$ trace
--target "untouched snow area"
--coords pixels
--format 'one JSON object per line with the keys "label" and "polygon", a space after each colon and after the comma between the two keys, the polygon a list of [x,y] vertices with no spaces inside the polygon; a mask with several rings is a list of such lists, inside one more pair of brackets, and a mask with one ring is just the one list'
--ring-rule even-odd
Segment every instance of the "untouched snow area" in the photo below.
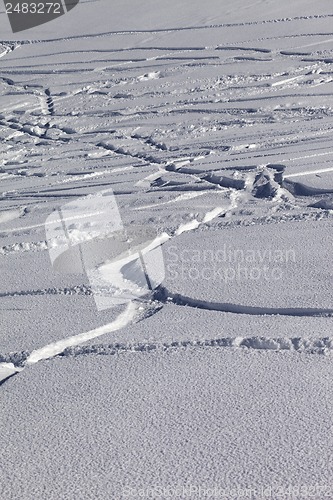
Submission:
{"label": "untouched snow area", "polygon": [[[221,494],[215,498],[251,498],[289,498],[283,492],[292,484],[295,493],[291,498],[330,498],[331,462],[332,362],[328,357],[266,351],[253,353],[245,350],[221,350],[213,348],[190,348],[185,350],[125,354],[113,357],[96,355],[64,358],[42,363],[16,377],[3,387],[3,431],[8,440],[5,471],[2,477],[4,498],[141,498],[140,493],[156,486],[156,493],[142,498],[159,498],[157,487],[165,488],[165,498],[182,498],[170,495],[176,488],[184,487],[184,498],[201,498],[194,488],[201,485],[202,491],[218,488]],[[297,487],[307,485],[310,494],[306,495],[297,495]],[[185,494],[192,487],[192,496]]]}
{"label": "untouched snow area", "polygon": [[11,499],[229,498],[332,498],[332,336],[333,110],[333,11],[331,1],[215,0],[201,1],[81,0],[78,6],[55,21],[12,35],[3,4],[0,9],[0,272],[0,340],[1,430],[0,498]]}

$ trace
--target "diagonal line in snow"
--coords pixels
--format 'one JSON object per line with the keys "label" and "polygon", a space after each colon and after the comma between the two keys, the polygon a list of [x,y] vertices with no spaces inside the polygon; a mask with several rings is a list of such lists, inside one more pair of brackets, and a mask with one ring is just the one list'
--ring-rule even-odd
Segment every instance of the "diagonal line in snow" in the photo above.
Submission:
{"label": "diagonal line in snow", "polygon": [[318,169],[314,170],[296,173],[288,174],[284,176],[286,178],[297,177],[310,175],[320,173],[331,172],[333,171],[333,167],[329,167],[329,168]]}
{"label": "diagonal line in snow", "polygon": [[198,221],[196,218],[186,223],[180,225],[176,231],[174,236],[178,236],[185,232],[188,232],[197,229],[200,225],[205,224],[211,221],[222,214],[226,214],[231,209],[235,208],[235,203],[233,198],[229,207],[225,208],[217,207],[206,213],[202,221]]}
{"label": "diagonal line in snow", "polygon": [[45,346],[32,352],[27,360],[27,365],[31,365],[43,360],[51,358],[61,353],[65,348],[76,346],[82,343],[108,333],[121,329],[130,323],[134,318],[139,306],[138,303],[130,302],[125,309],[116,320],[111,323],[104,325],[93,330],[60,340]]}
{"label": "diagonal line in snow", "polygon": [[4,362],[6,363],[0,363],[0,384],[6,380],[19,372],[23,370],[23,368],[15,366],[13,363],[8,363]]}
{"label": "diagonal line in snow", "polygon": [[135,210],[142,210],[151,208],[155,208],[158,206],[166,205],[183,201],[186,201],[190,199],[196,198],[205,194],[210,193],[210,190],[205,190],[203,191],[197,191],[185,193],[180,195],[175,198],[168,200],[164,202],[147,205],[139,207],[136,207]]}
{"label": "diagonal line in snow", "polygon": [[281,85],[292,82],[293,81],[303,78],[303,75],[300,75],[290,78],[275,82],[270,85],[273,87]]}

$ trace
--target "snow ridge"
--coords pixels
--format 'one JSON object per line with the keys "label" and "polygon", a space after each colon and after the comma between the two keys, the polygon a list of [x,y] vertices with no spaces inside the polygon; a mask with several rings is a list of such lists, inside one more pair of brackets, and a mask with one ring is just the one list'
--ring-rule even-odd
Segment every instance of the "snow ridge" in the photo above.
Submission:
{"label": "snow ridge", "polygon": [[[73,345],[66,347],[61,346],[58,342],[58,353],[54,348],[51,356],[51,349],[44,348],[34,351],[30,354],[25,351],[0,355],[1,366],[6,366],[11,365],[17,372],[22,370],[25,365],[34,363],[38,360],[50,358],[54,356],[59,357],[73,357],[92,354],[99,355],[115,355],[127,353],[142,353],[154,351],[170,351],[179,349],[194,348],[240,348],[253,350],[272,351],[290,351],[308,354],[330,354],[333,350],[333,337],[306,338],[298,337],[285,337],[273,338],[261,336],[243,337],[223,337],[212,339],[194,339],[165,342],[119,343],[84,345]],[[59,350],[63,347],[62,351]]]}
{"label": "snow ridge", "polygon": [[69,347],[63,351],[60,355],[65,357],[92,354],[113,355],[128,352],[149,352],[155,350],[160,350],[167,351],[176,349],[213,347],[218,348],[244,348],[258,350],[267,350],[282,351],[287,350],[291,351],[304,352],[310,354],[326,354],[333,350],[333,338],[326,337],[314,339],[307,339],[299,337],[287,338],[271,338],[260,336],[254,336],[252,337],[223,337],[214,339],[200,340],[186,340],[158,343],[146,343],[128,344],[120,343],[104,345],[96,345]]}

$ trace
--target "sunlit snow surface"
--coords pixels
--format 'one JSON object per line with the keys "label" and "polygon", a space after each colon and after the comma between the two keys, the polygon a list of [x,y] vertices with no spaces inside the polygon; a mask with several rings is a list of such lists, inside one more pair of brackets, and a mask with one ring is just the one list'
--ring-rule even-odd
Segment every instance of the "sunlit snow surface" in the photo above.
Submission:
{"label": "sunlit snow surface", "polygon": [[[331,498],[332,401],[331,388],[332,316],[333,126],[333,9],[330,1],[192,1],[174,2],[82,0],[74,10],[51,23],[13,35],[3,9],[0,18],[0,272],[0,374],[2,395],[0,496],[9,499],[99,499],[140,498],[139,489],[193,487],[191,498],[200,498],[197,488],[219,488],[226,498],[243,498],[242,491],[253,489],[250,498],[277,498],[292,485],[295,498]],[[101,193],[112,191],[112,209],[103,220],[97,217]],[[84,243],[97,240],[89,249],[89,268],[74,258],[84,255]],[[54,263],[65,250],[74,249],[68,267]],[[71,220],[73,209],[90,215],[82,224]]]}

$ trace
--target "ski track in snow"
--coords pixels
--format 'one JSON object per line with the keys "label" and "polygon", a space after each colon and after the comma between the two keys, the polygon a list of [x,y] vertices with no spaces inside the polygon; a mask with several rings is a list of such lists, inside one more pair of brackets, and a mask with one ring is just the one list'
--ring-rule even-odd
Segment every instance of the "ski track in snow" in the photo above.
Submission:
{"label": "ski track in snow", "polygon": [[[223,337],[212,339],[194,339],[155,343],[151,342],[133,343],[125,343],[81,345],[68,339],[54,343],[32,352],[15,352],[3,355],[0,354],[0,360],[4,360],[0,365],[0,385],[13,376],[21,372],[27,367],[40,361],[53,358],[74,357],[85,355],[105,355],[110,356],[131,353],[144,353],[154,351],[165,351],[195,348],[238,348],[261,351],[291,351],[306,354],[313,354],[330,355],[333,350],[333,338],[329,337],[313,338],[294,337],[288,338],[277,338],[258,336],[248,337]],[[115,323],[102,327],[104,334],[120,327],[117,319]],[[96,330],[85,333],[85,342],[100,335]],[[126,325],[126,319],[121,325]],[[127,310],[125,316],[129,315]]]}
{"label": "ski track in snow", "polygon": [[88,346],[81,346],[67,349],[62,352],[60,356],[73,356],[93,353],[110,355],[125,352],[144,352],[161,349],[167,350],[196,347],[218,347],[245,348],[257,350],[270,350],[281,351],[286,350],[309,353],[310,354],[329,354],[333,349],[333,338],[326,337],[315,339],[310,338],[306,339],[300,337],[286,338],[270,338],[255,336],[253,337],[223,337],[215,339],[199,340],[187,340],[158,343],[148,343],[128,344],[116,343],[116,344]]}
{"label": "ski track in snow", "polygon": [[36,350],[31,353],[27,359],[27,364],[29,365],[34,364],[42,360],[48,359],[55,356],[63,351],[68,347],[72,347],[105,334],[124,328],[127,325],[134,319],[138,305],[131,301],[127,306],[124,312],[120,314],[116,320],[110,324],[104,325],[96,329],[70,337],[58,341]]}
{"label": "ski track in snow", "polygon": [[181,306],[193,307],[199,309],[238,314],[261,316],[272,315],[279,315],[297,317],[319,317],[323,316],[328,317],[333,317],[333,309],[307,308],[282,308],[264,307],[246,306],[241,304],[225,303],[214,302],[201,300],[168,291],[165,287],[161,286],[155,291],[154,297],[162,303],[166,303],[170,302],[176,305]]}
{"label": "ski track in snow", "polygon": [[[43,360],[55,357],[67,348],[72,347],[114,331],[120,330],[133,321],[138,310],[139,304],[132,302],[130,302],[122,313],[111,323],[104,325],[93,330],[70,337],[65,338],[47,345],[30,353],[26,360],[26,365],[28,366],[33,365]],[[22,368],[16,366],[12,363],[0,363],[0,382],[5,380],[22,371]]]}
{"label": "ski track in snow", "polygon": [[[142,309],[142,304],[137,302],[131,301],[127,306],[124,312],[120,314],[114,322],[102,326],[93,330],[86,332],[54,342],[32,352],[28,357],[26,361],[26,365],[32,365],[40,361],[51,358],[62,352],[67,348],[76,346],[83,343],[111,332],[119,330],[123,328],[134,320],[139,309]],[[91,294],[91,290],[84,286],[73,287],[75,288],[59,289],[56,288],[45,290],[26,291],[0,294],[0,296],[37,295],[52,294],[71,294],[76,293]],[[176,237],[184,232],[190,231],[212,220],[226,210],[224,209],[216,208],[207,213],[201,222],[194,219],[190,224],[180,227],[175,233]],[[14,365],[0,364],[0,382],[14,375],[20,371]],[[162,243],[171,237],[166,235],[168,237],[163,239]]]}

